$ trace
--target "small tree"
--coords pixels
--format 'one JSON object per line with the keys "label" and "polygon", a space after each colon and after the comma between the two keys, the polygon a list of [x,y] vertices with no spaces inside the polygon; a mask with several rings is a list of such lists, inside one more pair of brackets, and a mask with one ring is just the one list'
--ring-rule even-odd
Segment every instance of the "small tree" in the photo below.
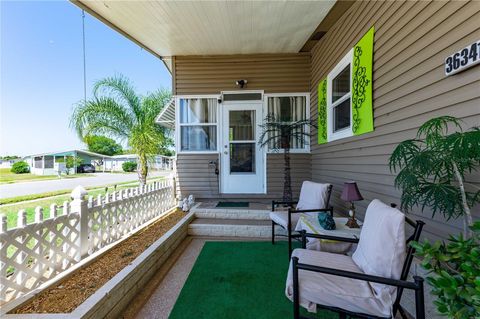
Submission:
{"label": "small tree", "polygon": [[[466,238],[470,237],[472,232],[470,228],[473,224],[471,209],[480,199],[480,190],[475,185],[469,184],[465,181],[465,174],[477,170],[480,163],[480,128],[473,128],[463,133],[459,119],[449,116],[442,116],[428,121],[419,128],[416,138],[402,142],[396,147],[391,156],[389,162],[390,169],[395,172],[399,171],[394,185],[402,190],[401,201],[402,208],[408,211],[417,205],[423,210],[427,207],[431,207],[433,215],[440,212],[448,219],[464,216],[464,231]],[[449,127],[458,129],[449,135]]]}
{"label": "small tree", "polygon": [[311,135],[307,129],[309,127],[316,127],[315,122],[308,119],[296,121],[288,122],[283,119],[275,117],[275,115],[271,114],[265,117],[264,122],[261,126],[262,131],[259,140],[261,147],[265,147],[266,146],[275,151],[283,150],[284,154],[284,178],[283,201],[292,201],[291,177],[290,150],[293,142],[309,144]]}
{"label": "small tree", "polygon": [[20,161],[13,164],[10,171],[13,173],[18,174],[30,173],[30,168],[28,164],[27,163],[23,161]]}
{"label": "small tree", "polygon": [[110,156],[120,154],[122,153],[122,146],[117,143],[112,139],[104,136],[96,135],[89,135],[84,138],[84,141],[87,145],[89,151],[101,154]]}
{"label": "small tree", "polygon": [[66,173],[68,176],[70,169],[78,167],[82,162],[83,160],[79,157],[73,156],[69,156],[66,158],[65,167],[67,168]]}

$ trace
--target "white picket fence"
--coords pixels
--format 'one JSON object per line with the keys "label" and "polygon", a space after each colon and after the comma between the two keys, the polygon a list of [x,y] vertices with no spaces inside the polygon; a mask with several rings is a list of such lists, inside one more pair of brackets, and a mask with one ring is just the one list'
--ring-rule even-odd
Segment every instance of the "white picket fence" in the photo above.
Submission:
{"label": "white picket fence", "polygon": [[175,206],[174,185],[174,179],[150,184],[143,187],[139,187],[122,190],[94,198],[90,197],[86,198],[87,193],[80,185],[72,193],[72,201],[64,203],[61,209],[53,203],[50,208],[50,215],[49,219],[44,219],[42,207],[35,208],[35,221],[30,224],[26,224],[26,212],[22,210],[18,212],[17,227],[8,229],[6,216],[0,214],[0,303],[3,304],[20,296],[36,288],[48,280],[105,246],[112,243]]}

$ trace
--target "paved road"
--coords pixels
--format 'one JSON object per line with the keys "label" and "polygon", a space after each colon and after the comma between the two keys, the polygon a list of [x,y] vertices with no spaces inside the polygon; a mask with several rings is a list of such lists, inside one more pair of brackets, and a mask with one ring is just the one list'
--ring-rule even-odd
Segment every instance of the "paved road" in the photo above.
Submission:
{"label": "paved road", "polygon": [[[0,198],[4,198],[41,193],[75,188],[76,186],[81,185],[85,187],[101,186],[109,184],[120,183],[130,181],[135,181],[138,179],[137,174],[105,173],[94,173],[95,176],[85,177],[81,177],[69,179],[50,180],[40,181],[23,182],[10,184],[0,184]],[[151,177],[158,176],[168,176],[172,171],[156,171],[151,173]]]}

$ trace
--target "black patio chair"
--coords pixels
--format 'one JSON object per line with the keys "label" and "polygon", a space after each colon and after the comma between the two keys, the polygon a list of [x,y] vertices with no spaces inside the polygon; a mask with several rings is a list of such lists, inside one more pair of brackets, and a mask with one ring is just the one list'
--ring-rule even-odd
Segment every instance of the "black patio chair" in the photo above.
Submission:
{"label": "black patio chair", "polygon": [[[278,225],[287,231],[289,259],[292,251],[292,239],[296,239],[300,238],[300,234],[292,234],[292,223],[294,228],[299,218],[299,214],[304,213],[327,212],[333,217],[333,207],[329,206],[332,190],[332,186],[330,183],[327,187],[327,192],[325,201],[322,206],[315,209],[297,209],[296,207],[300,201],[279,201],[273,200],[270,216],[272,222],[271,229],[272,233],[271,238],[272,245],[275,244],[275,236],[286,236],[284,235],[275,234],[275,226]],[[275,209],[280,206],[289,209],[286,211],[279,211]],[[301,192],[304,191],[304,187],[305,183],[313,183],[311,182],[304,182]],[[302,192],[299,197],[302,198]]]}
{"label": "black patio chair", "polygon": [[[323,267],[319,265],[308,264],[299,262],[299,257],[292,257],[293,299],[294,319],[309,319],[300,315],[299,270],[311,272],[319,273],[373,283],[396,287],[396,297],[393,303],[393,317],[378,316],[367,313],[360,313],[328,305],[315,304],[320,308],[330,310],[339,313],[339,318],[345,318],[349,316],[353,318],[394,318],[398,311],[404,319],[408,318],[400,303],[404,288],[414,290],[415,294],[416,319],[425,319],[423,278],[416,276],[413,277],[413,281],[407,281],[408,274],[414,257],[415,249],[410,244],[410,242],[419,240],[425,222],[419,220],[415,221],[405,217],[406,224],[414,228],[413,234],[406,239],[406,256],[402,268],[399,280],[395,279],[372,275],[358,272],[348,271],[336,268]],[[303,231],[300,233],[302,241],[302,247],[306,248],[306,242],[308,237],[326,240],[332,240],[353,243],[359,243],[359,239],[314,234],[310,234]]]}

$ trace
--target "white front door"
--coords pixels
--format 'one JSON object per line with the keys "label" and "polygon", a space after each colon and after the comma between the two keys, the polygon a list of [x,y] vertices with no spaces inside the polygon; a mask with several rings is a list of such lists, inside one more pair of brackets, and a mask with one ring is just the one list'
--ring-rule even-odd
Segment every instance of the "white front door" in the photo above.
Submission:
{"label": "white front door", "polygon": [[242,102],[233,104],[225,103],[222,106],[222,135],[221,154],[221,187],[222,193],[239,194],[252,194],[265,193],[265,150],[259,146],[258,139],[261,133],[259,125],[262,123],[262,102],[256,102],[248,103]]}

